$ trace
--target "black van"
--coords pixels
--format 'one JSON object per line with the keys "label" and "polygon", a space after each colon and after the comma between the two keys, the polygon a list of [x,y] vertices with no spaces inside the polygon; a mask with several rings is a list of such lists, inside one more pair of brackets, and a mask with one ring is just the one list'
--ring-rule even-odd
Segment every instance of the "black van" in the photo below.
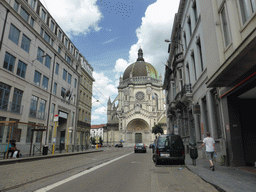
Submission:
{"label": "black van", "polygon": [[185,150],[182,139],[181,138],[179,135],[175,135],[168,134],[164,135],[160,135],[157,140],[156,143],[155,149],[153,155],[153,160],[157,165],[164,161],[169,163],[176,162],[183,165],[185,164]]}

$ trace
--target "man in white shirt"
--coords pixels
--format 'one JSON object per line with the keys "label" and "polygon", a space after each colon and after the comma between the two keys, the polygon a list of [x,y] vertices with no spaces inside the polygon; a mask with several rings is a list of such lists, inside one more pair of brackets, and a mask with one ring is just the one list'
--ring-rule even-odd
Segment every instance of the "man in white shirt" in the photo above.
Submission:
{"label": "man in white shirt", "polygon": [[213,158],[214,152],[217,154],[215,147],[215,142],[213,138],[209,136],[211,136],[212,135],[208,132],[206,132],[206,135],[207,137],[203,139],[203,143],[200,147],[199,145],[199,149],[204,146],[206,146],[206,152],[208,159],[209,157],[210,167],[213,172],[215,169],[213,163]]}

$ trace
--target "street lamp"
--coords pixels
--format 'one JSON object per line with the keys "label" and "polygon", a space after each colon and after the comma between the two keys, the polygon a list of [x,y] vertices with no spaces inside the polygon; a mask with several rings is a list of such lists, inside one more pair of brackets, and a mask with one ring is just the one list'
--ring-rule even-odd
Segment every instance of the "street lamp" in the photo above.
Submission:
{"label": "street lamp", "polygon": [[165,42],[170,43],[176,43],[182,46],[182,51],[183,49],[183,44],[180,43],[180,42],[173,40],[165,39]]}
{"label": "street lamp", "polygon": [[34,61],[42,57],[46,57],[48,55],[44,54],[46,55],[38,56],[36,59],[32,60],[32,66],[34,62]]}

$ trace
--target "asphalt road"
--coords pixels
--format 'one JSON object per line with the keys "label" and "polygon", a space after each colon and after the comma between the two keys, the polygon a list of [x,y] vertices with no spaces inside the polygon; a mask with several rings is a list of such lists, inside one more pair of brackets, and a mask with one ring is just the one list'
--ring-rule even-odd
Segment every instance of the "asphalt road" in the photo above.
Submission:
{"label": "asphalt road", "polygon": [[105,192],[136,192],[145,191],[149,192],[168,191],[217,191],[214,187],[204,181],[184,167],[177,165],[162,165],[156,166],[152,161],[151,149],[146,153],[133,153],[133,148],[105,148],[103,152],[51,159],[47,159],[38,161],[19,163],[11,165],[0,166],[1,177],[0,182],[0,191],[25,191],[52,191],[70,192],[68,191]]}

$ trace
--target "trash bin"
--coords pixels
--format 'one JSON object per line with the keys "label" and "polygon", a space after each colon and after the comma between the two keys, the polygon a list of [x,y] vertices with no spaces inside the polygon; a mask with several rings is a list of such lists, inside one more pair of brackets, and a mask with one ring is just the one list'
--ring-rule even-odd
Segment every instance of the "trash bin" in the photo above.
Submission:
{"label": "trash bin", "polygon": [[190,144],[189,142],[190,148],[190,156],[193,162],[193,165],[196,165],[196,160],[198,157],[198,151],[196,145],[196,143],[192,142]]}
{"label": "trash bin", "polygon": [[48,146],[43,146],[43,153],[41,154],[46,155],[48,154]]}

